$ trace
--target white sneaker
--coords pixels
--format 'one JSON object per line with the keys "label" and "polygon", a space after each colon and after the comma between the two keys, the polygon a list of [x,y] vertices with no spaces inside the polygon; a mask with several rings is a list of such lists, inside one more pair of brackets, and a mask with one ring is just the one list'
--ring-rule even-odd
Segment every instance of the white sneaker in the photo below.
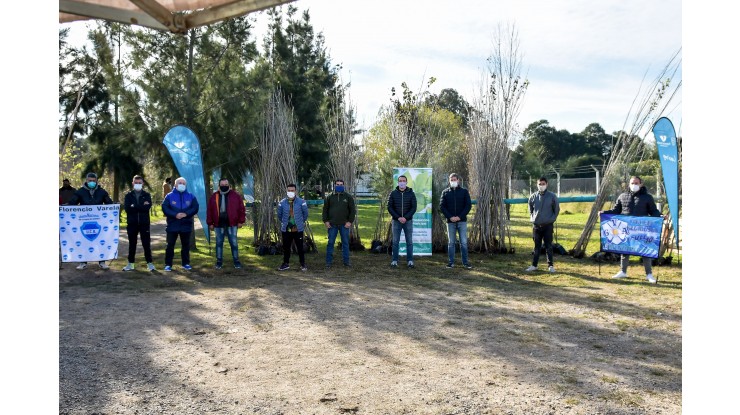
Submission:
{"label": "white sneaker", "polygon": [[525,272],[531,272],[537,270],[537,267],[533,265],[530,265],[529,267],[525,269]]}
{"label": "white sneaker", "polygon": [[109,269],[109,266],[104,262],[106,261],[99,261],[99,266],[100,268],[105,270]]}
{"label": "white sneaker", "polygon": [[619,272],[612,276],[612,278],[617,279],[623,278],[627,278],[627,274],[624,272],[623,271],[619,271]]}
{"label": "white sneaker", "polygon": [[133,271],[135,269],[135,265],[133,263],[129,263],[121,270],[124,271]]}
{"label": "white sneaker", "polygon": [[147,267],[149,271],[156,271],[156,269],[153,263],[147,263]]}
{"label": "white sneaker", "polygon": [[646,278],[649,283],[655,284],[657,283],[657,279],[654,277],[652,273],[648,274],[647,274]]}
{"label": "white sneaker", "polygon": [[76,269],[81,270],[86,269],[87,267],[87,263],[80,263],[76,268]]}
{"label": "white sneaker", "polygon": [[550,273],[555,273],[555,269],[554,266],[550,266],[549,265],[548,270]]}

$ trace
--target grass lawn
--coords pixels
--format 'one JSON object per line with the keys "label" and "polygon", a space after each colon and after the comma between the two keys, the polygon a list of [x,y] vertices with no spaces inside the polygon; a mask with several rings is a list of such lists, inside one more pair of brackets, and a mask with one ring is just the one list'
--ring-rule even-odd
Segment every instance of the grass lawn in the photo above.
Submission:
{"label": "grass lawn", "polygon": [[[491,254],[469,253],[475,275],[504,278],[515,276],[528,278],[539,273],[529,274],[522,272],[530,263],[533,244],[531,237],[531,229],[525,204],[513,204],[511,208],[511,244],[515,249],[515,254]],[[618,270],[618,263],[597,263],[589,257],[599,250],[598,232],[593,231],[585,259],[575,259],[569,256],[555,255],[555,267],[558,272],[549,279],[550,283],[558,285],[579,285],[591,278],[608,278]],[[370,248],[379,209],[378,205],[358,205],[360,235],[365,251],[352,251],[350,256],[354,267],[352,272],[380,276],[388,273],[389,255],[370,253]],[[561,203],[561,211],[556,226],[555,240],[568,250],[572,248],[580,234],[587,217],[590,203]],[[282,261],[282,255],[259,256],[252,245],[254,232],[249,222],[239,232],[240,258],[245,267],[266,271],[275,271]],[[307,262],[312,271],[323,271],[325,251],[328,237],[321,221],[321,206],[309,206],[309,221],[318,252],[307,254]],[[203,231],[196,230],[197,250],[191,251],[191,265],[195,268],[208,273],[215,263],[215,236],[211,235],[211,247],[207,243]],[[416,275],[443,276],[450,270],[445,269],[446,254],[436,253],[431,256],[416,257],[416,270],[402,270]],[[676,263],[682,259],[674,254],[673,265],[653,268],[662,282],[680,281],[681,267]],[[638,257],[632,257],[629,275],[645,277]],[[162,266],[164,254],[164,244],[154,244],[155,263]],[[153,223],[163,219],[160,206],[154,206],[152,217]],[[334,265],[341,264],[341,249],[335,249]],[[540,269],[546,269],[546,259],[543,253],[540,259]],[[179,263],[179,243],[175,255],[175,265]],[[225,257],[225,273],[230,266],[230,259]],[[297,259],[294,254],[291,258],[292,265],[297,265]],[[459,266],[460,259],[458,252],[455,259]],[[228,241],[224,249],[228,258]],[[402,269],[405,262],[402,257],[401,263]],[[126,254],[118,253],[122,259]]]}

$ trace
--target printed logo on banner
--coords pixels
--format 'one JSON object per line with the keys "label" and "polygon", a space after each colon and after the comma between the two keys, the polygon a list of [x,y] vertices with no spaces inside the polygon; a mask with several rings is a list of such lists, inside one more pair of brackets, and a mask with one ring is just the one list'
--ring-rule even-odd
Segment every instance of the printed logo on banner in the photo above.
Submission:
{"label": "printed logo on banner", "polygon": [[620,244],[626,241],[628,236],[628,225],[627,223],[617,219],[612,219],[601,224],[602,234],[610,243],[616,244]]}
{"label": "printed logo on banner", "polygon": [[80,227],[80,231],[84,237],[90,241],[94,241],[97,238],[101,231],[101,226],[96,222],[84,222]]}
{"label": "printed logo on banner", "polygon": [[60,232],[62,233],[66,232],[66,228],[64,227],[60,227]]}
{"label": "printed logo on banner", "polygon": [[59,212],[59,217],[60,219],[64,219],[65,215],[62,211],[60,214]]}

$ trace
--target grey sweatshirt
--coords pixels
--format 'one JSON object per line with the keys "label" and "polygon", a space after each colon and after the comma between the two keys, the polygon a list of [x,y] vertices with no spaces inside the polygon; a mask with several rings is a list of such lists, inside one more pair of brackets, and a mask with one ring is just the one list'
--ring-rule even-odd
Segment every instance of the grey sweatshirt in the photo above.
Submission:
{"label": "grey sweatshirt", "polygon": [[544,193],[536,192],[531,195],[528,202],[530,221],[535,225],[545,225],[554,223],[559,215],[560,208],[557,196],[552,192],[546,190]]}

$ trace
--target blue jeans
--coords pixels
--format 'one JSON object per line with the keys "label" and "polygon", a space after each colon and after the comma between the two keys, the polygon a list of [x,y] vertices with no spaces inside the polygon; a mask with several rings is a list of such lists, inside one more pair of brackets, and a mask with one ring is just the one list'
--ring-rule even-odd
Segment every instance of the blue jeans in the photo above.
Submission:
{"label": "blue jeans", "polygon": [[238,246],[237,233],[238,227],[236,226],[222,228],[218,227],[214,228],[216,239],[216,258],[218,263],[223,263],[223,257],[224,235],[227,234],[229,243],[231,250],[232,256],[235,263],[238,261]]}
{"label": "blue jeans", "polygon": [[461,247],[462,263],[467,266],[468,262],[467,230],[467,223],[460,221],[453,223],[447,223],[448,235],[448,261],[450,264],[454,264],[454,260],[456,247],[456,231],[459,235],[460,245]]}
{"label": "blue jeans", "polygon": [[407,262],[413,260],[413,244],[412,240],[413,228],[413,221],[409,219],[406,223],[402,224],[397,220],[392,220],[392,261],[397,262],[399,255],[399,248],[400,236],[402,229],[404,232],[407,250],[406,253]]}
{"label": "blue jeans", "polygon": [[332,263],[334,247],[336,241],[337,233],[341,236],[343,264],[350,264],[349,253],[349,243],[350,229],[343,226],[345,225],[332,225],[328,230],[328,242],[326,252],[326,264],[331,264]]}

